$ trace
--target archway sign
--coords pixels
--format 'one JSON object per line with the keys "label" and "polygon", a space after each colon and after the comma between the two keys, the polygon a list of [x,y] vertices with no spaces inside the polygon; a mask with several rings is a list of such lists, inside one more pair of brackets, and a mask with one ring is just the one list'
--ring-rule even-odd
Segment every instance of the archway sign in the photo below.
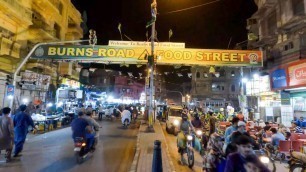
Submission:
{"label": "archway sign", "polygon": [[[102,46],[98,45],[94,46],[84,45],[40,45],[31,56],[31,58],[36,59],[70,60],[84,61],[111,64],[147,64],[146,56],[150,54],[150,45],[135,44],[135,42],[125,41],[117,41],[119,44],[111,44],[111,46]],[[234,66],[257,67],[262,67],[263,63],[262,51],[242,50],[229,50],[207,49],[198,49],[184,48],[185,46],[180,46],[180,43],[163,43],[165,44],[158,43],[163,46],[155,46],[156,64],[159,65],[176,65],[191,66],[195,65],[202,66],[212,65],[219,66]],[[130,44],[120,44],[123,42],[130,42]]]}

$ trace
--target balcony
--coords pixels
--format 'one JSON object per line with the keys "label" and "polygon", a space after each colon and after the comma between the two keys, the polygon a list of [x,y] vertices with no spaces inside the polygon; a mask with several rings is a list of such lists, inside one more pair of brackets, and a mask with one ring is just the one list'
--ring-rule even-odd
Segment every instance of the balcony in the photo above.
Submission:
{"label": "balcony", "polygon": [[42,40],[58,40],[57,33],[57,31],[51,27],[49,26],[43,21],[39,19],[33,19],[33,25],[30,26],[30,29],[29,40],[34,41],[34,43],[39,42]]}
{"label": "balcony", "polygon": [[71,33],[75,36],[79,38],[83,37],[83,30],[79,25],[75,24],[70,24],[68,25],[68,29],[67,33]]}
{"label": "balcony", "polygon": [[21,45],[15,42],[10,39],[3,37],[0,36],[0,42],[1,40],[0,49],[0,56],[5,56],[17,58],[20,58],[20,49]]}
{"label": "balcony", "polygon": [[252,17],[256,18],[260,18],[268,11],[273,9],[277,4],[277,0],[258,0],[257,4],[258,8],[258,10],[254,13]]}
{"label": "balcony", "polygon": [[33,0],[33,4],[37,5],[38,8],[45,10],[51,10],[50,12],[52,13],[50,14],[55,13],[59,13],[60,7],[60,1],[58,0]]}
{"label": "balcony", "polygon": [[15,21],[21,25],[23,25],[27,26],[32,24],[32,14],[31,10],[28,9],[19,3],[18,0],[0,0],[0,11],[1,11]]}

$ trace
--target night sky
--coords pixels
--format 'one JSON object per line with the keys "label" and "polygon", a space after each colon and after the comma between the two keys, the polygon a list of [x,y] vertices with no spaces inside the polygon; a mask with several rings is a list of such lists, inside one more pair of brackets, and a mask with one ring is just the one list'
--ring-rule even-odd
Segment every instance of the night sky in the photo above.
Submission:
{"label": "night sky", "polygon": [[[246,20],[257,10],[256,5],[253,0],[221,0],[214,3],[189,10],[175,13],[169,13],[169,12],[183,9],[215,1],[217,0],[157,0],[158,6],[158,12],[156,28],[158,34],[157,37],[160,42],[164,42],[168,41],[168,35],[169,29],[173,29],[173,35],[170,42],[186,42],[186,48],[219,49],[227,49],[230,39],[231,43],[228,49],[233,49],[237,43],[247,40]],[[151,0],[71,0],[80,12],[86,11],[88,19],[87,24],[88,28],[97,30],[98,44],[107,46],[108,40],[121,40],[118,28],[118,23],[122,23],[122,33],[126,35],[134,41],[143,41],[147,39],[146,36],[147,29],[145,27],[146,23],[151,20],[150,8]],[[186,80],[189,70],[184,70],[187,68],[180,68],[175,72],[182,72],[185,76],[180,78],[174,72],[171,80],[180,82]],[[135,75],[138,71],[136,67],[131,65],[129,68],[120,68],[117,66],[108,66],[105,68],[112,68],[124,71],[134,71]],[[175,71],[173,67],[158,67],[158,70],[162,72],[168,71]],[[128,40],[125,36],[123,40]],[[144,68],[139,69],[144,71]]]}

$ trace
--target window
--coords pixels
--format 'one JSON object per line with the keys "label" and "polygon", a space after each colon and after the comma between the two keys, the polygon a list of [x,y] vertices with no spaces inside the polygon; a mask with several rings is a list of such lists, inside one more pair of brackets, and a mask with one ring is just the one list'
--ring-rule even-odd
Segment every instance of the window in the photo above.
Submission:
{"label": "window", "polygon": [[200,72],[197,72],[196,74],[196,78],[200,78]]}
{"label": "window", "polygon": [[231,85],[231,91],[234,92],[235,92],[235,85]]}
{"label": "window", "polygon": [[225,84],[223,83],[213,83],[212,86],[212,91],[216,91],[214,92],[219,91],[224,91],[225,89]]}
{"label": "window", "polygon": [[277,25],[276,12],[274,12],[268,17],[267,21],[268,31],[268,35],[275,35],[275,32],[277,28]]}
{"label": "window", "polygon": [[304,4],[304,0],[292,0],[292,6],[293,14],[296,15],[304,15],[305,13]]}

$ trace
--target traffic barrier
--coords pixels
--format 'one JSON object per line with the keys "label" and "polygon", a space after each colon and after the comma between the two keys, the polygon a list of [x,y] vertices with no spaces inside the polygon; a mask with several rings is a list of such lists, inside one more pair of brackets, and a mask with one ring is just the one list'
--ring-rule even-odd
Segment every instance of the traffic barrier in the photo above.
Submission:
{"label": "traffic barrier", "polygon": [[154,145],[153,159],[152,168],[152,172],[162,172],[163,170],[162,165],[162,161],[161,146],[161,141],[157,140],[155,140]]}

